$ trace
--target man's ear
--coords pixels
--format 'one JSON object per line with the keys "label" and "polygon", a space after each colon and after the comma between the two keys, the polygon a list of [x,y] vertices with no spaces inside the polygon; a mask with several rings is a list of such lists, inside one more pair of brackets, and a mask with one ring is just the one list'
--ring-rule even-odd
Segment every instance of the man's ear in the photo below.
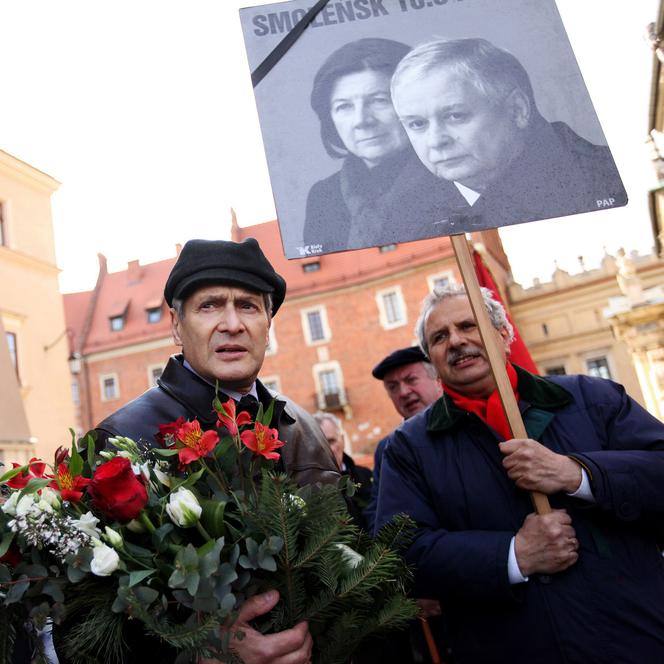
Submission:
{"label": "man's ear", "polygon": [[516,126],[520,129],[524,129],[528,127],[532,114],[531,102],[527,96],[518,87],[510,93],[507,99],[507,103],[512,118]]}
{"label": "man's ear", "polygon": [[175,310],[172,307],[169,311],[171,318],[171,331],[172,335],[175,345],[182,347],[183,345],[180,334],[180,320]]}

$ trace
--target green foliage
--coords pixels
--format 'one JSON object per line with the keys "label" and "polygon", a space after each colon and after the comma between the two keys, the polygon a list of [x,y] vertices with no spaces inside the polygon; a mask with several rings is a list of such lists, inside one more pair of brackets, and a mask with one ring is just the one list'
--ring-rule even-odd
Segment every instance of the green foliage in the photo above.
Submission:
{"label": "green foliage", "polygon": [[[261,616],[256,626],[265,632],[280,631],[307,619],[314,641],[315,664],[343,663],[366,635],[400,625],[416,615],[416,607],[404,594],[410,575],[397,550],[409,542],[409,522],[404,518],[385,528],[374,541],[351,524],[342,493],[355,487],[297,487],[285,474],[274,472],[270,453],[281,445],[269,427],[275,406],[259,407],[255,425],[244,416],[220,431],[234,431],[215,442],[218,433],[203,432],[199,422],[174,422],[162,426],[164,447],[145,451],[132,440],[120,435],[108,441],[113,448],[96,453],[94,433],[74,443],[69,457],[59,451],[58,460],[72,476],[98,480],[96,502],[91,501],[83,481],[79,499],[54,488],[44,489],[51,479],[24,466],[3,474],[0,484],[20,475],[7,503],[0,512],[0,551],[20,558],[15,567],[0,564],[0,664],[9,663],[17,628],[30,621],[34,635],[50,618],[55,624],[56,649],[69,664],[123,664],[137,639],[147,639],[156,662],[162,656],[178,664],[210,656],[231,663],[237,659],[229,650],[229,640],[242,638],[232,624],[244,600],[271,587],[279,591],[281,600],[269,616]],[[140,484],[148,492],[132,516],[123,517],[115,508]],[[101,491],[104,473],[95,473],[113,459],[106,480],[128,484]],[[236,417],[234,403],[215,400],[214,408],[226,417]],[[254,447],[247,447],[240,435],[247,431]]]}

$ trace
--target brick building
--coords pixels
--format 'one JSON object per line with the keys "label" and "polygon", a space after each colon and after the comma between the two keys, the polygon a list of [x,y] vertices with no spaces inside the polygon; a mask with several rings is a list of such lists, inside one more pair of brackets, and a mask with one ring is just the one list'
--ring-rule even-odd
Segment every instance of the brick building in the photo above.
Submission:
{"label": "brick building", "polygon": [[[400,421],[380,384],[369,373],[376,362],[396,348],[414,343],[414,327],[421,301],[438,280],[460,281],[449,238],[442,238],[290,261],[283,257],[276,221],[243,228],[233,222],[232,239],[239,241],[251,235],[257,239],[277,271],[284,276],[288,284],[287,298],[273,322],[270,345],[260,378],[309,410],[327,409],[339,415],[344,422],[354,453],[370,453],[376,442]],[[83,431],[150,386],[172,352],[168,312],[161,292],[175,258],[142,267],[136,260],[124,272],[107,273],[105,259],[100,255],[100,270],[96,287],[92,292],[64,295],[68,325],[76,331],[71,350],[81,356],[80,370],[78,374],[80,426]],[[495,230],[476,236],[486,249],[486,258],[502,288],[505,285],[508,263]]]}

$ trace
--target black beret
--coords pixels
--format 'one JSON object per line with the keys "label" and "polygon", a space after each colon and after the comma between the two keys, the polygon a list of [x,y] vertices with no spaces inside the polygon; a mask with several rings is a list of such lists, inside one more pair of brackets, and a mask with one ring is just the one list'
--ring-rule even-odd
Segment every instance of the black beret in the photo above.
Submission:
{"label": "black beret", "polygon": [[413,346],[407,348],[399,349],[393,352],[383,359],[373,368],[372,373],[373,377],[382,381],[387,372],[393,369],[409,364],[420,362],[430,362],[418,346]]}
{"label": "black beret", "polygon": [[285,298],[286,282],[274,269],[263,253],[257,241],[253,238],[248,238],[241,243],[221,240],[215,241],[196,239],[188,241],[182,249],[168,277],[164,291],[165,300],[170,307],[174,298],[183,300],[195,288],[206,284],[225,283],[242,287],[255,292],[272,294],[272,316],[276,313]]}

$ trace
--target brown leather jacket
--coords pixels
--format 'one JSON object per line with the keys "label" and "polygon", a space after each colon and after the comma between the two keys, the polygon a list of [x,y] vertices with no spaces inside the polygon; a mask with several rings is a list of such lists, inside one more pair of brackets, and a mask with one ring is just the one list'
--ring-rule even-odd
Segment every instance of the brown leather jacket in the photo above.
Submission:
{"label": "brown leather jacket", "polygon": [[[159,425],[172,422],[181,416],[190,420],[197,417],[203,429],[214,429],[217,418],[212,406],[215,389],[183,365],[183,357],[180,353],[170,358],[158,382],[158,386],[150,389],[109,416],[96,427],[98,435],[98,448],[103,448],[108,438],[117,435],[125,436],[151,447],[158,444],[155,438]],[[279,439],[286,444],[281,449],[281,468],[300,485],[319,483],[328,484],[337,482],[340,475],[328,445],[318,425],[306,411],[290,400],[269,390],[257,380],[257,391],[260,401],[267,405],[272,399],[276,399],[272,425],[278,429]]]}

